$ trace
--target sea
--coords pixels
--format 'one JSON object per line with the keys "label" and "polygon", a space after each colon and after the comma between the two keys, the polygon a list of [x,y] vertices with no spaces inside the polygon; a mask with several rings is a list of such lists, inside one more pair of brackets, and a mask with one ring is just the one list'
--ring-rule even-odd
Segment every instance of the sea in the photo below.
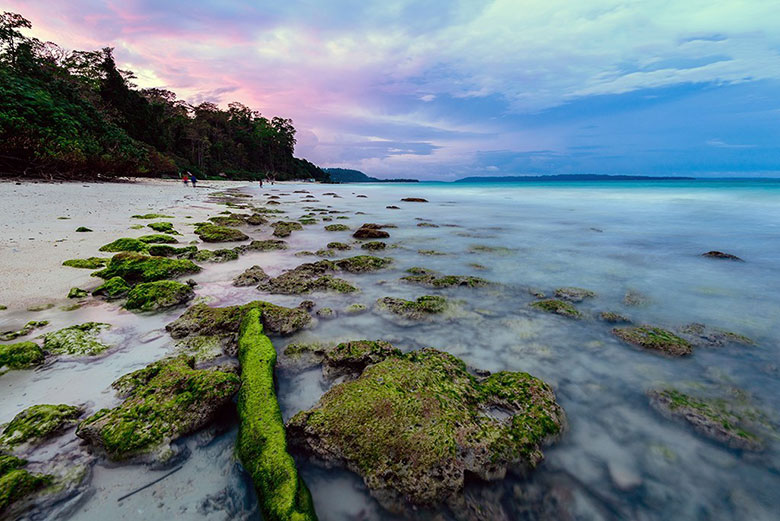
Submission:
{"label": "sea", "polygon": [[[453,354],[473,367],[490,371],[525,371],[551,384],[569,424],[561,439],[544,449],[545,459],[535,470],[494,482],[468,481],[463,495],[484,513],[466,519],[529,520],[777,520],[780,509],[780,184],[778,180],[682,180],[479,183],[284,184],[243,187],[250,204],[260,205],[276,194],[287,219],[305,215],[307,205],[332,208],[352,230],[367,222],[391,224],[388,248],[378,254],[394,259],[390,268],[374,273],[342,276],[360,288],[357,294],[270,295],[253,288],[233,288],[231,278],[253,265],[260,265],[272,276],[316,258],[295,253],[320,250],[330,241],[353,242],[350,232],[325,232],[323,221],[291,234],[286,252],[250,252],[231,262],[207,265],[195,278],[197,295],[217,307],[261,299],[293,307],[306,298],[336,311],[336,319],[317,319],[312,327],[289,337],[272,339],[281,358],[288,343],[383,339],[406,351],[432,346]],[[180,470],[125,500],[117,499],[169,473],[170,469],[96,461],[78,494],[38,512],[36,519],[95,521],[108,519],[185,520],[260,519],[254,488],[235,456],[236,425],[227,423],[179,440],[183,453]],[[184,312],[182,308],[152,315],[127,313],[115,303],[102,303],[67,313],[54,308],[34,315],[59,327],[92,320],[113,323],[111,338],[118,348],[96,360],[62,360],[35,371],[13,371],[0,376],[0,424],[22,409],[38,403],[80,403],[92,410],[119,404],[109,387],[115,378],[171,354],[173,342],[163,327]],[[649,391],[672,388],[697,397],[738,401],[749,406],[765,447],[759,452],[739,450],[705,436],[686,421],[661,414],[650,405]],[[386,521],[406,518],[386,512],[373,498],[359,476],[343,469],[326,469],[301,457],[298,462],[321,521]],[[612,335],[613,325],[599,319],[602,311],[618,313],[634,321],[675,331],[693,323],[750,337],[754,344],[697,345],[691,357],[671,358],[627,344]],[[301,372],[277,371],[278,393],[284,419],[313,406],[332,384],[315,368]],[[445,295],[458,310],[422,323],[404,322],[377,311],[373,304],[384,295],[412,299],[425,294]],[[532,309],[536,296],[571,286],[592,290],[596,295],[576,304],[584,317],[578,321]],[[443,274],[479,276],[493,283],[483,288],[426,289],[399,280],[411,267],[423,267]],[[79,440],[71,433],[54,440],[33,458],[79,452]],[[451,520],[455,515],[445,508],[414,513],[414,519]],[[191,201],[178,200],[158,210],[183,215]],[[742,261],[707,258],[701,254],[715,250],[738,256]],[[353,316],[343,311],[351,304],[365,304],[367,312]],[[263,227],[246,232],[256,239],[270,238],[270,229]],[[315,196],[319,203],[303,203],[302,189]],[[359,249],[335,253],[340,258],[364,252]],[[0,316],[0,327],[21,317]],[[406,197],[425,198],[427,203],[401,202]]]}

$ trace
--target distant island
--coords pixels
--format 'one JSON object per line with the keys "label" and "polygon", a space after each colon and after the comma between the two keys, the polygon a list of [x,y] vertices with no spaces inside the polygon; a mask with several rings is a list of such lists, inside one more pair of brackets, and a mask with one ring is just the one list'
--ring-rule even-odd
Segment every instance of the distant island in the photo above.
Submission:
{"label": "distant island", "polygon": [[351,169],[335,168],[324,168],[323,170],[329,175],[332,182],[339,183],[354,183],[377,182],[403,183],[414,182],[420,182],[416,179],[380,179],[373,177],[371,177],[360,171]]}
{"label": "distant island", "polygon": [[690,177],[660,176],[611,175],[599,174],[559,174],[557,175],[525,176],[504,176],[468,177],[456,180],[455,183],[482,182],[520,182],[543,181],[635,181],[682,180],[693,180],[696,178]]}

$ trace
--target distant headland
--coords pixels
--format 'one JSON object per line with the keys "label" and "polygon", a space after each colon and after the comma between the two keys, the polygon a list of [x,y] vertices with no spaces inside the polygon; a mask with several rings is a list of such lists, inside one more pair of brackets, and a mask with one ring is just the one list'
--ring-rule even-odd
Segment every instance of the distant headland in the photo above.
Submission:
{"label": "distant headland", "polygon": [[661,180],[666,181],[693,180],[696,178],[690,177],[662,176],[609,175],[599,174],[562,174],[558,175],[524,176],[499,176],[477,177],[467,177],[453,181],[457,183],[484,182],[522,182],[545,181],[559,181],[563,182],[570,181],[657,181]]}
{"label": "distant headland", "polygon": [[339,183],[357,183],[380,182],[399,183],[420,182],[416,179],[380,179],[369,176],[360,171],[351,169],[335,168],[324,168],[323,170],[329,175],[332,182]]}

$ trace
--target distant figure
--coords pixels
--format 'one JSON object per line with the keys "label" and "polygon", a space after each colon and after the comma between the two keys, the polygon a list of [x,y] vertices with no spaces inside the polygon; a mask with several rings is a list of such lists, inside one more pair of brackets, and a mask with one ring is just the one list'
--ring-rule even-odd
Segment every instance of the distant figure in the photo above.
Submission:
{"label": "distant figure", "polygon": [[263,186],[263,180],[261,177],[259,180],[259,187],[262,188]]}
{"label": "distant figure", "polygon": [[192,183],[193,188],[195,188],[196,187],[197,179],[195,175],[194,174],[190,174],[190,178]]}
{"label": "distant figure", "polygon": [[182,175],[182,180],[185,186],[189,185],[188,184],[189,179],[188,172],[184,172]]}

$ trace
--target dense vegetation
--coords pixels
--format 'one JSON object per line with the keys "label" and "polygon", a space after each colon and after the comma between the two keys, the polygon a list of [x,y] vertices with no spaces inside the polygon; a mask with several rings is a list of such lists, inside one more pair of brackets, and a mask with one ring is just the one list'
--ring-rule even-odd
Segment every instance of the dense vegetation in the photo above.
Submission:
{"label": "dense vegetation", "polygon": [[132,82],[133,72],[117,69],[110,47],[97,51],[67,51],[52,43],[24,36],[20,31],[32,26],[22,15],[5,12],[0,17],[0,174],[50,177],[139,176],[177,175],[180,170],[189,170],[203,177],[254,178],[272,176],[277,179],[308,178],[327,180],[327,174],[310,162],[294,157],[295,131],[291,120],[279,117],[267,118],[241,103],[231,103],[225,111],[208,101],[194,106],[176,98],[173,92],[161,89],[138,89]]}

